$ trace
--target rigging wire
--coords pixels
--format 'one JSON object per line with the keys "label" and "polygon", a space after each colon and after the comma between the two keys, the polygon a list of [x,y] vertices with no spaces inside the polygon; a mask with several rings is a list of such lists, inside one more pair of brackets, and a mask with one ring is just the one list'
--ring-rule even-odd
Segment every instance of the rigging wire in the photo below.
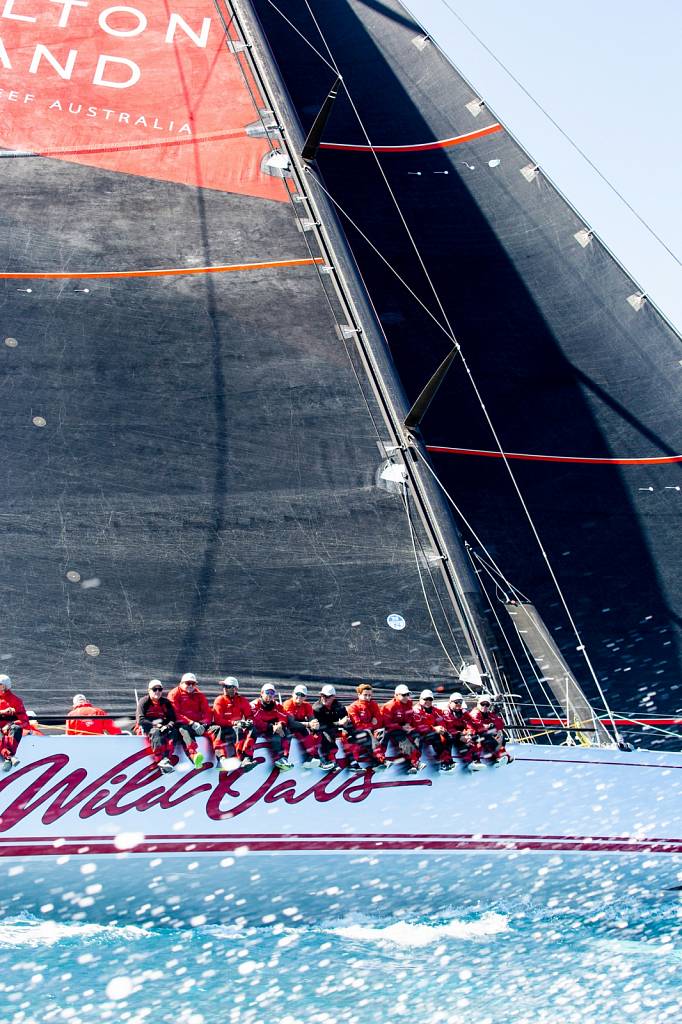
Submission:
{"label": "rigging wire", "polygon": [[[467,551],[471,562],[473,570],[479,579],[479,582],[497,624],[499,630],[504,638],[510,654],[515,665],[522,684],[524,686],[538,717],[542,717],[540,713],[533,694],[526,680],[506,631],[503,627],[493,601],[489,594],[484,582],[480,577],[480,574],[473,565],[472,553]],[[522,722],[522,717],[519,709],[516,704],[512,704],[513,709],[518,711],[518,714]],[[547,698],[547,694],[543,691],[543,695]]]}
{"label": "rigging wire", "polygon": [[[505,640],[520,677],[529,695],[531,702],[539,717],[541,717],[534,695],[526,680],[507,633],[500,620],[493,602],[479,573],[474,566],[474,571],[479,579],[480,584],[487,599],[500,630]],[[519,634],[516,624],[512,622],[513,627],[533,675],[549,707],[554,708],[554,714],[560,717],[560,711],[553,702],[553,698],[548,692],[533,660],[530,656],[526,646]],[[469,551],[468,553],[473,566],[473,553]],[[487,569],[494,583],[494,578]]]}
{"label": "rigging wire", "polygon": [[[458,667],[453,660],[442,638],[439,630],[436,624],[425,587],[416,544],[414,525],[412,520],[407,493],[407,487],[403,483],[401,493],[409,526],[413,549],[414,556],[424,600],[434,632],[447,659],[459,679],[461,667]],[[458,655],[461,657],[461,653],[457,644]]]}
{"label": "rigging wire", "polygon": [[416,535],[422,557],[439,606],[442,614],[443,619],[446,624],[460,660],[461,665],[465,665],[466,661],[463,655],[442,600],[436,583],[422,539],[415,530]]}
{"label": "rigging wire", "polygon": [[681,267],[682,261],[653,228],[638,212],[570,135],[563,129],[542,104],[538,101],[509,68],[454,9],[447,0],[440,0],[443,4],[478,43],[521,90],[524,94],[549,121],[560,134],[585,161],[607,186],[621,201],[649,233],[675,261]]}

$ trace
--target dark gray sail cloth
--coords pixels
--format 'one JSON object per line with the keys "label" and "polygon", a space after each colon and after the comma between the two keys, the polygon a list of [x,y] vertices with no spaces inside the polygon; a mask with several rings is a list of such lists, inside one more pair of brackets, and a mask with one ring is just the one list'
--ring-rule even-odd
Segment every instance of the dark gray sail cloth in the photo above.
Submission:
{"label": "dark gray sail cloth", "polygon": [[[378,154],[507,452],[596,459],[663,458],[682,454],[680,403],[680,339],[649,304],[636,309],[626,301],[636,288],[596,239],[581,247],[575,236],[585,225],[540,174],[521,173],[532,161],[503,129],[444,148]],[[597,670],[614,704],[641,696],[667,711],[679,710],[682,532],[679,528],[682,465],[549,462],[512,461],[511,465]],[[495,125],[497,119],[483,106],[475,117],[467,105],[478,97],[428,40],[396,0],[310,0],[310,5],[374,145],[420,144],[466,135]],[[534,601],[579,680],[589,681],[577,644],[502,461],[482,456],[433,454],[436,471],[513,582]],[[436,315],[440,313],[371,153],[321,148],[317,162],[325,186]],[[348,234],[411,401],[448,351],[449,341],[346,220]],[[336,74],[305,44],[267,0],[253,1],[306,130]],[[462,366],[455,364],[423,423],[426,444],[489,451],[497,448]],[[340,92],[324,136],[327,143],[367,144],[346,96]],[[284,13],[325,57],[329,56],[304,0],[289,0]]]}
{"label": "dark gray sail cloth", "polygon": [[[400,492],[377,486],[388,433],[357,356],[338,334],[323,275],[308,265],[211,275],[49,280],[2,280],[2,497],[2,669],[12,676],[16,691],[39,713],[67,711],[77,691],[114,713],[132,709],[135,695],[155,675],[172,686],[183,671],[194,671],[210,697],[220,676],[234,673],[248,692],[269,678],[284,687],[293,681],[436,685],[455,674],[436,634],[424,599],[413,547],[427,543],[413,507],[413,535]],[[5,273],[202,266],[310,258],[291,205],[42,158],[2,160],[3,197],[0,265]],[[458,630],[444,619],[426,558],[419,552],[420,567],[446,647],[456,665],[467,653]],[[404,629],[390,628],[388,616],[402,616]]]}

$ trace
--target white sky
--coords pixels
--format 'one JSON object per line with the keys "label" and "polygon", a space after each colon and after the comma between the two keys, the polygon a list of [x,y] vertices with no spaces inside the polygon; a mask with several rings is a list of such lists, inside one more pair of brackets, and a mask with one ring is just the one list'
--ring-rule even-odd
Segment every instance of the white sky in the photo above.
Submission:
{"label": "white sky", "polygon": [[[682,331],[682,255],[682,3],[678,0],[648,0],[643,4],[628,0],[472,0],[402,0],[481,96],[676,327]],[[583,152],[672,252],[671,256],[505,71],[497,61],[501,62]],[[485,44],[478,42],[452,13],[456,12]]]}

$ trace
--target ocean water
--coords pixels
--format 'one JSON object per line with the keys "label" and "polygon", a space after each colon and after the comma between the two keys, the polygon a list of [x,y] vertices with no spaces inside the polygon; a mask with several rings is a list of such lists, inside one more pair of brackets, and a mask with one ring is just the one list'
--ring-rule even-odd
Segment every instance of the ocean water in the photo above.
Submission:
{"label": "ocean water", "polygon": [[559,915],[516,905],[460,914],[455,907],[406,920],[359,916],[292,927],[282,924],[203,926],[186,930],[60,923],[20,915],[0,922],[0,1021],[4,1024],[127,1022],[171,1022],[177,1024],[398,1024],[403,1020],[429,1024],[556,1024],[565,1020],[594,1024],[624,1021],[647,1024],[677,1019],[682,1001],[682,902],[675,896],[658,904],[628,905],[613,901],[588,915],[575,908]]}

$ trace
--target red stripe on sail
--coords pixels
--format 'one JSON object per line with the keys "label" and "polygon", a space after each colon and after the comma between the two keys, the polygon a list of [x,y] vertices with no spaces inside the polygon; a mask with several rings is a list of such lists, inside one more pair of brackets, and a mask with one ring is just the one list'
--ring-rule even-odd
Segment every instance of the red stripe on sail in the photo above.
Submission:
{"label": "red stripe on sail", "polygon": [[531,461],[596,465],[647,465],[670,464],[682,462],[682,455],[636,458],[600,458],[517,453],[460,448],[447,446],[427,445],[427,450],[431,452],[450,454],[476,456],[488,458],[501,458]]}

